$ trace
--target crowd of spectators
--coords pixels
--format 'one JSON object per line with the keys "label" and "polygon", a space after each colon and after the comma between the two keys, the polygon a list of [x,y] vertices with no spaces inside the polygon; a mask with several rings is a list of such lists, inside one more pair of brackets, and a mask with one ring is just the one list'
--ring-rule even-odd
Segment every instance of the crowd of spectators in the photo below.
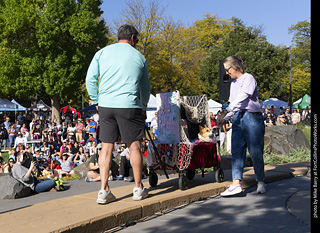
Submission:
{"label": "crowd of spectators", "polygon": [[[33,112],[26,114],[20,113],[15,121],[6,115],[1,116],[0,121],[0,150],[8,151],[9,155],[8,162],[3,159],[0,151],[0,173],[12,173],[14,164],[18,163],[21,156],[27,152],[29,158],[25,158],[23,166],[29,168],[33,160],[36,162],[33,171],[34,176],[42,179],[46,178],[55,179],[65,176],[71,176],[74,172],[74,168],[89,160],[89,171],[87,175],[86,181],[100,181],[98,159],[101,148],[101,144],[99,144],[99,117],[98,113],[92,113],[75,118],[73,113],[69,109],[61,115],[61,124],[56,120],[49,117],[44,114],[37,114]],[[288,109],[280,110],[278,117],[275,113],[273,107],[265,109],[263,113],[266,127],[274,125],[297,125],[300,121],[309,122],[311,114],[311,105],[306,109],[299,113],[295,108],[291,114]],[[115,143],[115,152],[121,155],[119,174],[116,176],[110,175],[109,179],[116,179],[129,181],[133,181],[133,177],[130,174],[130,152],[120,142],[119,138],[119,142]],[[210,112],[211,125],[216,136],[220,135],[220,146],[223,147],[224,139],[228,135],[227,132],[232,130],[232,119],[222,126],[219,132],[215,122],[215,116]],[[156,122],[157,116],[155,115],[150,128],[154,139],[156,135],[157,126]],[[142,152],[146,157],[147,140],[142,145]]]}
{"label": "crowd of spectators", "polygon": [[[17,163],[21,154],[27,152],[30,157],[28,162],[23,165],[29,168],[31,161],[37,161],[33,173],[37,178],[60,178],[64,176],[71,176],[74,172],[74,168],[90,160],[89,165],[90,170],[86,181],[99,181],[98,176],[94,175],[99,173],[98,160],[98,156],[101,146],[99,143],[99,117],[98,113],[93,113],[84,115],[80,118],[74,118],[71,111],[67,110],[66,112],[61,114],[61,124],[42,113],[38,114],[32,112],[27,114],[20,114],[15,121],[6,115],[3,115],[0,120],[0,148],[9,153],[9,160],[5,162],[0,153],[0,173],[12,173],[12,166]],[[120,175],[114,177],[110,173],[110,179],[123,179],[129,176],[128,169],[130,169],[129,157],[121,156],[122,163],[120,162],[123,166],[120,170]],[[125,149],[125,145],[121,145],[119,138],[119,142],[115,143],[115,152],[121,154]],[[146,147],[143,148],[146,157]],[[132,181],[133,177],[128,179]]]}
{"label": "crowd of spectators", "polygon": [[272,105],[271,108],[265,108],[265,112],[263,113],[264,117],[264,121],[266,126],[267,127],[275,125],[279,126],[288,125],[292,125],[296,126],[299,122],[303,121],[308,124],[311,120],[311,105],[309,105],[306,109],[299,113],[298,109],[294,108],[292,114],[288,108],[284,110],[280,107],[280,112],[278,116],[276,114]]}

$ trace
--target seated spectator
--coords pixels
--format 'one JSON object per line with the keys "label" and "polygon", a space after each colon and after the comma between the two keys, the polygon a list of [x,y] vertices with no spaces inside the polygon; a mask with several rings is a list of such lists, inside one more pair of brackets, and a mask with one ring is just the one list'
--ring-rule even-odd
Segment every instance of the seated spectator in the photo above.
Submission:
{"label": "seated spectator", "polygon": [[48,178],[53,179],[54,177],[53,173],[50,169],[50,166],[48,164],[44,164],[43,167],[42,176]]}
{"label": "seated spectator", "polygon": [[86,161],[90,159],[90,156],[89,149],[84,149],[84,153],[86,158]]}
{"label": "seated spectator", "polygon": [[74,173],[73,169],[72,168],[72,160],[74,156],[73,154],[69,153],[63,153],[62,156],[62,160],[60,160],[61,168],[59,175],[61,176],[62,175],[73,175]]}
{"label": "seated spectator", "polygon": [[76,155],[79,151],[79,143],[78,142],[74,142],[74,143],[70,151],[71,151],[72,154]]}
{"label": "seated spectator", "polygon": [[[98,144],[97,147],[97,153],[92,156],[89,161],[89,169],[90,169],[87,174],[87,176],[85,180],[88,182],[92,182],[99,181],[101,180],[99,167],[99,163],[98,162],[99,156],[101,152],[102,147],[101,144]],[[109,179],[107,180],[112,180],[112,173],[110,169],[109,174]]]}
{"label": "seated spectator", "polygon": [[41,140],[42,138],[41,130],[41,126],[38,124],[34,126],[36,127],[35,128],[33,132],[33,139],[36,140]]}
{"label": "seated spectator", "polygon": [[59,163],[58,160],[54,159],[53,160],[52,158],[51,163],[50,165],[52,170],[55,175],[57,174],[57,176],[59,176],[61,168]]}
{"label": "seated spectator", "polygon": [[94,141],[93,140],[91,147],[89,147],[89,152],[91,158],[94,154],[98,153],[97,152],[97,143]]}
{"label": "seated spectator", "polygon": [[16,148],[18,144],[19,145],[21,142],[25,147],[27,142],[25,137],[22,137],[22,133],[20,132],[17,133],[18,137],[16,137],[14,145],[14,148]]}
{"label": "seated spectator", "polygon": [[48,159],[49,154],[50,150],[50,148],[48,147],[46,142],[42,142],[44,143],[39,147],[40,150],[43,154],[42,158]]}
{"label": "seated spectator", "polygon": [[[57,153],[58,154],[53,144],[51,144],[49,148],[49,154],[48,155],[50,158],[55,157],[56,157]],[[59,159],[59,154],[58,157]]]}
{"label": "seated spectator", "polygon": [[26,186],[31,188],[31,189],[37,193],[42,192],[48,191],[55,187],[55,183],[53,180],[49,179],[45,179],[37,180],[34,176],[36,162],[31,162],[29,168],[23,166],[23,165],[29,157],[28,153],[21,153],[21,154],[18,161],[13,165],[12,172],[13,177],[19,181]]}
{"label": "seated spectator", "polygon": [[102,180],[101,179],[100,174],[99,165],[98,161],[100,152],[102,147],[101,148],[101,144],[98,144],[97,149],[97,153],[93,154],[90,158],[89,163],[89,169],[91,169],[87,172],[87,176],[85,180],[88,182],[93,182]]}
{"label": "seated spectator", "polygon": [[15,158],[14,156],[10,156],[8,162],[7,166],[4,168],[4,173],[10,173],[11,175],[12,171],[12,168],[15,162]]}
{"label": "seated spectator", "polygon": [[1,154],[1,151],[0,154],[0,173],[4,173],[4,169],[7,165]]}
{"label": "seated spectator", "polygon": [[36,153],[32,155],[34,156],[32,157],[36,157],[38,159],[39,158],[40,160],[41,157],[39,148],[35,148],[34,152]]}
{"label": "seated spectator", "polygon": [[26,145],[29,140],[29,132],[28,131],[24,131],[20,133],[22,133],[22,137],[25,139]]}
{"label": "seated spectator", "polygon": [[48,131],[46,130],[44,130],[42,134],[42,143],[46,142],[47,144],[49,142],[49,138]]}
{"label": "seated spectator", "polygon": [[287,119],[285,115],[285,114],[284,110],[283,112],[281,112],[277,119],[276,125],[279,126],[287,125],[288,123]]}
{"label": "seated spectator", "polygon": [[51,129],[49,129],[48,133],[49,131],[48,138],[49,138],[48,143],[51,145],[55,145],[56,141],[59,140],[59,137],[57,133]]}
{"label": "seated spectator", "polygon": [[71,149],[71,144],[69,144],[69,142],[66,138],[64,141],[63,139],[63,144],[60,148],[60,155],[59,159],[61,159],[62,154],[66,152],[67,150]]}
{"label": "seated spectator", "polygon": [[6,163],[4,159],[3,160],[2,156],[0,152],[0,173],[12,173],[12,169],[13,165],[15,162],[15,157],[11,155],[9,158],[8,163]]}
{"label": "seated spectator", "polygon": [[118,181],[119,180],[123,180],[129,182],[133,181],[133,177],[131,176],[130,175],[130,170],[131,166],[130,161],[130,153],[129,148],[126,148],[120,155],[120,169],[119,176],[117,176]]}
{"label": "seated spectator", "polygon": [[75,154],[74,163],[74,167],[78,166],[79,165],[80,165],[86,161],[86,158],[83,147],[79,147],[79,151]]}
{"label": "seated spectator", "polygon": [[88,142],[92,143],[93,141],[97,144],[98,143],[96,139],[96,138],[93,137],[93,134],[90,133],[89,136],[88,140],[87,138],[86,144],[90,143]]}
{"label": "seated spectator", "polygon": [[276,120],[274,116],[272,115],[272,111],[269,110],[267,113],[267,114],[264,120],[266,126],[271,126],[275,125],[275,120]]}

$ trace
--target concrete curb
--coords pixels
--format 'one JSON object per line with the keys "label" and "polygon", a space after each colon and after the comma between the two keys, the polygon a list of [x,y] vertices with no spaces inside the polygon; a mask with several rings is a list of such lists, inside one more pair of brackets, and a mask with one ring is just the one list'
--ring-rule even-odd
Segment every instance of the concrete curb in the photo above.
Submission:
{"label": "concrete curb", "polygon": [[[231,182],[231,170],[225,171],[225,182],[221,183],[212,182],[214,179],[214,173],[206,174],[204,178],[198,177],[194,180],[188,183],[188,189],[183,191],[178,189],[178,178],[174,177],[167,180],[165,179],[160,181],[157,187],[149,189],[149,197],[141,201],[132,201],[132,186],[125,186],[112,189],[113,194],[117,197],[117,201],[106,205],[99,205],[95,204],[97,192],[93,192],[41,203],[22,209],[1,214],[1,220],[6,223],[2,228],[3,232],[75,232],[79,233],[86,232],[102,232],[107,230],[124,224],[129,221],[137,220],[170,209],[201,199],[206,198],[219,194],[224,191]],[[265,166],[266,182],[272,182],[283,179],[289,178],[295,175],[305,175],[310,162],[301,162],[303,163],[283,164],[271,166]],[[244,174],[243,187],[246,188],[256,184],[253,168],[246,168]],[[144,185],[148,187],[149,183]]]}

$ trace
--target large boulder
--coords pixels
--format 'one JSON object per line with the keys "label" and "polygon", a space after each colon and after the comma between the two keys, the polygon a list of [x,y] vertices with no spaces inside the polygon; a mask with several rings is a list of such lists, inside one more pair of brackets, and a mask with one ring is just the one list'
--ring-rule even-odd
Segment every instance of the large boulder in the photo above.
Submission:
{"label": "large boulder", "polygon": [[28,187],[24,185],[17,180],[13,178],[11,174],[0,174],[0,199],[15,199],[25,197],[31,195],[31,189]]}
{"label": "large boulder", "polygon": [[268,153],[283,154],[287,154],[299,148],[304,147],[311,149],[310,148],[310,144],[308,140],[304,134],[300,129],[296,129],[294,126],[288,125],[286,126],[274,126],[266,127],[264,138],[265,151]]}
{"label": "large boulder", "polygon": [[83,163],[75,168],[74,169],[74,174],[78,176],[81,180],[82,179],[86,178],[87,174],[87,173],[89,170],[89,160],[87,161],[84,163]]}

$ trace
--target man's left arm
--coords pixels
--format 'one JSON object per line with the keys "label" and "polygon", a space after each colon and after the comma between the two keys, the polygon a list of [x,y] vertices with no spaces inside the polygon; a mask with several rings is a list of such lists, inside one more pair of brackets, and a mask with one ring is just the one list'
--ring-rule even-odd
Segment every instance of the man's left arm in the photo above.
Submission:
{"label": "man's left arm", "polygon": [[140,81],[140,97],[142,105],[143,110],[146,110],[147,106],[150,96],[150,89],[151,87],[148,72],[148,66],[146,61],[145,63],[143,73],[143,74]]}

